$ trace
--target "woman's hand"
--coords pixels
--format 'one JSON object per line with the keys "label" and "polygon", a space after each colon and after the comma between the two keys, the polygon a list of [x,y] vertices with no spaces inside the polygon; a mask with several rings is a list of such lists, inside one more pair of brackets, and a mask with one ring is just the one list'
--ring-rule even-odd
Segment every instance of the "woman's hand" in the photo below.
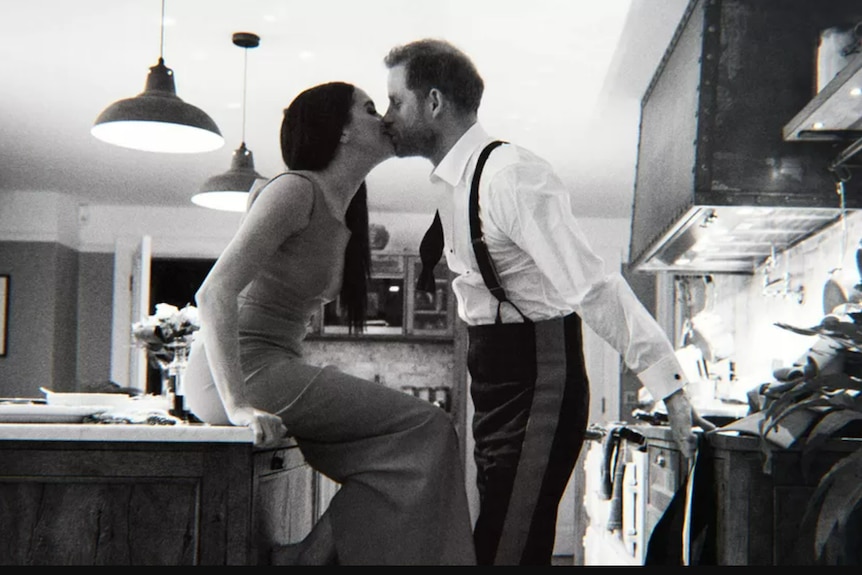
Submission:
{"label": "woman's hand", "polygon": [[257,447],[269,447],[278,444],[287,434],[287,429],[280,417],[264,411],[249,406],[236,408],[230,412],[229,416],[231,423],[237,426],[243,426],[248,427],[254,432],[254,445]]}

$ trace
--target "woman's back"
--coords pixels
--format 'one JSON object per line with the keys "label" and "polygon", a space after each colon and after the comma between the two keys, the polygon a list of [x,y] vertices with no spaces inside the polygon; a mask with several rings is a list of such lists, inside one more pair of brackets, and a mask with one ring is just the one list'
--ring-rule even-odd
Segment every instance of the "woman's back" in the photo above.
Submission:
{"label": "woman's back", "polygon": [[[311,315],[319,310],[321,305],[337,297],[342,281],[344,253],[351,232],[329,210],[321,190],[314,180],[301,172],[287,172],[276,177],[302,177],[310,182],[313,195],[312,206],[308,224],[303,229],[287,238],[272,257],[262,265],[262,270],[239,296],[240,343],[244,349],[247,345],[272,343],[292,349],[297,355],[301,355],[298,345],[303,338]],[[264,187],[261,193],[277,193]]]}

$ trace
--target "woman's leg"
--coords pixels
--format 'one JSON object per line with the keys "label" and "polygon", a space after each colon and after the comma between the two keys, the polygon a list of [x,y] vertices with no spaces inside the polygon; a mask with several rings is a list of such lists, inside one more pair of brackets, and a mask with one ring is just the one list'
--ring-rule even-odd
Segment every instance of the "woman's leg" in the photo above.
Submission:
{"label": "woman's leg", "polygon": [[[310,366],[283,356],[257,357],[244,363],[249,393],[256,407],[281,415],[291,436],[297,440],[309,465],[341,484],[323,521],[303,544],[312,549],[326,549],[327,534],[331,532],[340,564],[473,564],[475,559],[459,442],[448,414],[429,403],[402,392],[342,373],[335,369]],[[196,382],[188,386],[187,397],[190,410],[207,423],[228,423],[209,372],[202,347],[192,354],[187,379]],[[288,560],[288,549],[282,549],[279,560]]]}
{"label": "woman's leg", "polygon": [[286,406],[278,406],[281,386],[276,379],[300,379],[307,375],[308,366],[286,364],[265,372],[248,388],[257,406],[280,414],[310,465],[342,485],[329,506],[329,519],[340,564],[471,564],[475,562],[461,456],[455,431],[449,415],[438,407],[402,392],[351,376],[332,368],[319,369],[311,383]]}
{"label": "woman's leg", "polygon": [[308,536],[299,543],[277,546],[272,550],[271,565],[334,565],[338,564],[337,556],[329,511],[327,510],[319,519]]}

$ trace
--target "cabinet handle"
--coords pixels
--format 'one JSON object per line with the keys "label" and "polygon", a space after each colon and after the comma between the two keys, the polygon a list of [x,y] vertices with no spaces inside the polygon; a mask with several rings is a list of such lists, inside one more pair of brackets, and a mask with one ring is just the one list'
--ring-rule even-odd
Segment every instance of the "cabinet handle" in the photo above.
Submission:
{"label": "cabinet handle", "polygon": [[278,455],[274,455],[271,461],[271,470],[279,470],[284,468],[284,458]]}

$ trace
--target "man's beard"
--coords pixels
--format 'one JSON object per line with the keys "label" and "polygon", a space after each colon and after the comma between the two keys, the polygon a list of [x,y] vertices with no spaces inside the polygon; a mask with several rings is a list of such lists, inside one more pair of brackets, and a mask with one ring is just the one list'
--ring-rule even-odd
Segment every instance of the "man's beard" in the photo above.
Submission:
{"label": "man's beard", "polygon": [[432,157],[437,148],[439,137],[435,132],[420,129],[411,131],[409,134],[402,134],[401,137],[394,140],[394,144],[396,156],[401,157],[408,157],[419,156],[427,158]]}

